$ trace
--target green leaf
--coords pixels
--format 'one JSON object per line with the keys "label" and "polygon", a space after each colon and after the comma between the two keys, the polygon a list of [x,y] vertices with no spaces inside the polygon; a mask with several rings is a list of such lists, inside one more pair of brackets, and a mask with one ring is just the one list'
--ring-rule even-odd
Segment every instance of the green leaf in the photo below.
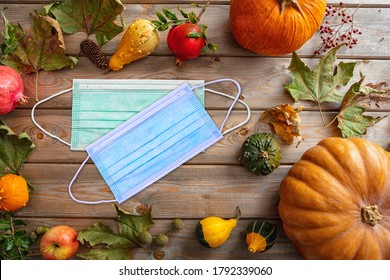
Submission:
{"label": "green leaf", "polygon": [[172,23],[173,22],[168,22],[163,24],[159,27],[158,28],[159,31],[163,31],[167,30]]}
{"label": "green leaf", "polygon": [[8,220],[0,220],[0,231],[5,231],[10,229],[11,228],[10,225],[10,221]]}
{"label": "green leaf", "polygon": [[79,253],[78,256],[87,259],[96,259],[103,260],[110,259],[114,260],[125,259],[131,259],[131,248],[140,246],[137,242],[137,236],[139,232],[149,229],[153,223],[151,215],[151,208],[147,208],[143,214],[139,215],[133,215],[121,209],[115,204],[114,205],[118,216],[117,221],[118,223],[119,233],[114,233],[111,228],[99,222],[96,223],[87,229],[79,231],[78,240],[83,244],[87,241],[91,247],[98,245],[101,248],[93,248],[86,252]]}
{"label": "green leaf", "polygon": [[14,227],[15,226],[21,226],[21,225],[25,226],[27,224],[22,220],[18,220],[20,219],[17,220],[13,220]]}
{"label": "green leaf", "polygon": [[1,12],[4,24],[4,32],[2,33],[4,41],[0,46],[1,51],[3,56],[10,54],[16,50],[18,46],[18,40],[19,42],[23,38],[25,34],[17,34],[20,36],[16,37],[15,28],[7,19],[4,12],[7,8],[4,8]]}
{"label": "green leaf", "polygon": [[320,61],[313,71],[301,60],[295,52],[293,52],[291,62],[289,68],[293,77],[292,83],[284,85],[285,89],[289,91],[291,95],[296,102],[300,100],[309,100],[318,102],[319,104],[323,102],[334,102],[341,103],[343,99],[343,93],[337,89],[341,86],[345,86],[353,75],[353,73],[356,62],[350,63],[345,63],[341,62],[338,66],[334,66],[336,59],[336,51],[343,45],[341,45],[329,51]]}
{"label": "green leaf", "polygon": [[189,22],[195,24],[197,23],[197,17],[195,13],[194,12],[190,12],[188,15]]}
{"label": "green leaf", "polygon": [[152,209],[150,208],[147,209],[146,212],[140,215],[134,215],[127,212],[120,208],[115,204],[115,208],[117,212],[118,216],[117,222],[118,220],[119,231],[121,235],[126,237],[132,240],[136,240],[137,233],[144,231],[149,230],[152,225],[154,224],[152,218],[151,213]]}
{"label": "green leaf", "polygon": [[162,10],[165,16],[169,19],[173,21],[179,20],[178,19],[175,13],[167,9],[163,8]]}
{"label": "green leaf", "polygon": [[206,44],[205,46],[202,47],[201,51],[201,55],[204,55],[207,51],[208,48]]}
{"label": "green leaf", "polygon": [[366,134],[367,128],[372,126],[382,119],[384,117],[375,117],[362,115],[365,111],[371,108],[371,103],[374,102],[378,104],[389,103],[390,101],[390,92],[382,91],[366,86],[362,86],[362,84],[364,77],[362,76],[359,82],[352,85],[345,96],[339,113],[337,116],[338,126],[344,138],[357,136]]}
{"label": "green leaf", "polygon": [[156,13],[156,14],[159,19],[162,23],[167,23],[167,21],[165,17],[159,12]]}
{"label": "green leaf", "polygon": [[218,46],[216,44],[212,43],[208,43],[207,46],[211,51],[216,52],[218,50]]}
{"label": "green leaf", "polygon": [[152,24],[158,28],[161,27],[162,23],[160,21],[156,20],[152,20],[152,22],[151,20]]}
{"label": "green leaf", "polygon": [[80,231],[78,235],[78,240],[83,244],[87,241],[92,247],[99,244],[103,244],[107,245],[109,249],[122,248],[129,248],[134,247],[137,245],[131,241],[127,238],[123,236],[114,233],[109,227],[105,225],[100,222],[97,222],[87,229]]}
{"label": "green leaf", "polygon": [[194,31],[190,32],[187,34],[188,39],[189,38],[201,38],[202,36],[203,35],[199,32]]}
{"label": "green leaf", "polygon": [[187,19],[188,18],[188,14],[183,11],[180,7],[179,5],[178,8],[178,9],[182,16]]}
{"label": "green leaf", "polygon": [[77,256],[78,256],[85,259],[92,260],[128,260],[132,259],[131,249],[127,248],[106,248],[104,249],[92,249],[87,252],[83,253],[78,253]]}
{"label": "green leaf", "polygon": [[125,7],[120,0],[63,0],[65,1],[55,3],[45,7],[47,11],[53,14],[60,24],[63,31],[68,34],[73,34],[77,32],[84,32],[89,35],[95,34],[97,43],[101,47],[125,29],[122,23],[121,27],[114,22],[123,11]]}
{"label": "green leaf", "polygon": [[35,146],[30,138],[27,133],[22,133],[17,135],[7,126],[0,120],[0,176],[9,173],[21,175],[20,174],[23,164]]}

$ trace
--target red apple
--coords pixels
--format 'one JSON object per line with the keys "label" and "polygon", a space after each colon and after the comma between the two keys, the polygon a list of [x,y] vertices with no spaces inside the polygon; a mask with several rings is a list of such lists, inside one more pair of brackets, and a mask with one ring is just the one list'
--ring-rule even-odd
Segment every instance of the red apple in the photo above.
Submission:
{"label": "red apple", "polygon": [[58,225],[48,230],[43,236],[41,240],[40,246],[40,250],[44,258],[48,260],[66,260],[72,258],[77,251],[79,246],[79,242],[77,239],[77,232],[72,228],[68,226],[64,225]]}

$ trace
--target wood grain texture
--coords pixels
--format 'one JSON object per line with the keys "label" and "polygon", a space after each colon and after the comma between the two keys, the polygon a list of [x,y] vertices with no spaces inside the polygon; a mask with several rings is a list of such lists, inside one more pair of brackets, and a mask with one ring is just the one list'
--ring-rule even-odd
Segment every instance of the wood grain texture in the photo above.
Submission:
{"label": "wood grain texture", "polygon": [[[73,79],[83,78],[90,79],[200,79],[208,81],[225,77],[236,79],[242,87],[242,97],[252,110],[263,110],[284,103],[293,104],[293,100],[289,93],[284,89],[283,85],[291,82],[291,74],[288,69],[291,58],[231,57],[224,57],[217,60],[205,56],[192,61],[182,68],[174,67],[174,58],[169,56],[165,57],[148,57],[125,66],[121,71],[104,74],[91,62],[85,58],[81,58],[75,69],[64,69],[60,71],[44,72],[39,72],[38,90],[39,98],[43,99],[55,93],[71,87]],[[339,59],[338,62],[350,62],[359,61],[355,68],[355,73],[348,86],[340,90],[345,93],[351,84],[358,81],[360,71],[366,77],[363,84],[370,83],[377,84],[388,81],[390,66],[387,60],[360,60]],[[206,92],[206,109],[221,109],[225,110],[231,105],[231,100]],[[25,95],[30,97],[28,104],[18,108],[31,108],[35,103],[35,75],[31,74],[23,77],[25,89]],[[71,94],[65,94],[43,104],[38,108],[50,108],[67,109],[71,108]],[[231,83],[226,82],[218,85],[210,85],[209,88],[224,92],[232,95],[236,95],[236,87]],[[318,110],[317,103],[304,101],[294,104],[294,106],[304,106],[304,110]],[[332,103],[322,103],[322,110],[337,110],[340,105]],[[313,69],[318,62],[318,59],[303,59]],[[380,108],[372,105],[372,110],[377,110],[389,112],[390,103]],[[236,109],[243,110],[243,106],[238,105]]]}
{"label": "wood grain texture", "polygon": [[[146,4],[157,4],[161,3],[172,4],[190,4],[192,3],[203,4],[207,2],[206,0],[148,0],[120,0],[124,4],[135,4],[139,3]],[[386,0],[379,0],[381,1],[373,0],[363,0],[365,1],[357,0],[346,0],[348,1],[343,1],[344,5],[351,6],[357,5],[374,6],[386,7],[390,5]],[[3,0],[4,3],[9,4],[14,4],[35,3],[47,3],[51,1],[45,0]],[[211,3],[212,4],[228,5],[230,2],[230,0],[212,0]],[[327,5],[335,5],[333,6],[339,5],[340,1],[336,1],[327,1]]]}
{"label": "wood grain texture", "polygon": [[[141,204],[150,204],[155,210],[155,218],[171,218],[176,216],[183,218],[199,218],[211,215],[218,215],[223,217],[234,215],[235,207],[239,205],[242,212],[242,217],[261,217],[278,218],[277,208],[278,200],[278,192],[280,181],[289,170],[289,166],[281,166],[271,174],[266,176],[258,176],[251,174],[241,166],[233,165],[185,165],[175,170],[138,194],[121,204],[123,208],[132,211]],[[68,185],[80,164],[64,164],[26,163],[22,173],[36,188],[31,194],[28,206],[17,212],[17,216],[38,217],[101,217],[106,218],[113,217],[112,204],[87,205],[74,202],[68,195]],[[112,194],[93,164],[87,164],[82,170],[73,187],[73,193],[77,198],[90,201],[113,198]]]}
{"label": "wood grain texture", "polygon": [[[355,27],[359,28],[363,31],[363,35],[359,37],[359,46],[352,49],[344,48],[339,51],[339,55],[345,57],[376,58],[385,59],[390,56],[389,46],[390,38],[390,32],[389,25],[384,24],[390,17],[390,8],[383,7],[383,8],[374,7],[372,8],[359,8],[354,15],[355,19]],[[205,13],[202,17],[202,23],[208,26],[207,33],[210,41],[219,45],[219,49],[215,54],[210,53],[206,56],[259,56],[240,47],[235,41],[230,32],[229,21],[229,5],[210,5]],[[164,7],[171,10],[176,10],[177,5],[167,4],[126,4],[126,8],[122,14],[126,26],[138,18],[143,18],[151,20],[156,19],[156,12],[161,11]],[[40,10],[44,6],[41,4],[29,5],[29,9],[22,5],[11,5],[6,12],[7,18],[12,22],[18,22],[27,29],[30,26],[28,14],[35,9]],[[79,44],[87,37],[85,33],[79,32],[74,34],[65,36],[65,41],[66,49],[68,54],[77,55],[79,52]],[[303,56],[313,56],[314,52],[320,45],[320,34],[316,33],[297,53]],[[169,55],[170,51],[167,47],[166,40],[167,32],[160,32],[161,42],[154,53],[154,55]],[[124,34],[120,34],[104,46],[103,51],[110,55],[114,53],[123,35]],[[188,11],[193,10],[193,7],[187,7],[181,6],[183,10]],[[0,5],[0,10],[7,5]]]}
{"label": "wood grain texture", "polygon": [[[50,162],[73,163],[80,163],[86,158],[86,153],[78,151],[71,151],[69,147],[50,137],[42,133],[31,121],[29,117],[30,112],[25,110],[17,110],[3,117],[4,121],[17,133],[26,132],[31,136],[36,148],[29,158],[29,162]],[[274,130],[270,124],[259,121],[260,117],[264,111],[252,111],[252,116],[250,122],[242,128],[230,133],[217,143],[188,162],[190,164],[220,164],[224,165],[239,164],[239,152],[243,142],[250,134],[263,132],[274,133]],[[291,145],[284,142],[280,136],[275,136],[281,145],[283,157],[282,164],[291,164],[297,161],[307,149],[314,146],[323,138],[341,135],[336,122],[328,128],[324,128],[318,111],[304,111],[300,113],[301,123],[301,132],[305,140],[296,147],[298,141],[297,140]],[[68,110],[44,110],[37,111],[36,119],[44,129],[66,141],[70,142],[71,122],[71,112]],[[389,142],[389,133],[384,133],[390,131],[390,118],[385,118],[372,127],[368,128],[368,132],[363,138],[376,143],[386,149]],[[246,119],[246,112],[240,111],[234,111],[225,126],[225,129],[232,127]],[[217,125],[221,124],[225,116],[226,112],[219,110],[209,110],[209,113]],[[330,123],[337,113],[330,112],[325,112],[325,120]],[[370,115],[375,116],[385,117],[388,113],[371,112]],[[57,154],[53,157],[53,151]]]}

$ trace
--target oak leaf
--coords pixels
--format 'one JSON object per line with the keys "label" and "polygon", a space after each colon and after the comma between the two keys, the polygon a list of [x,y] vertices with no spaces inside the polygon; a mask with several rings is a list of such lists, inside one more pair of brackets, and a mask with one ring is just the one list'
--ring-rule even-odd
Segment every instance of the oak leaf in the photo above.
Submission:
{"label": "oak leaf", "polygon": [[276,135],[281,135],[284,141],[289,144],[293,144],[294,138],[298,139],[297,147],[300,142],[304,140],[301,134],[300,129],[300,116],[297,114],[303,110],[303,106],[299,107],[296,111],[290,104],[283,104],[267,109],[262,115],[259,120],[270,123],[274,127]]}

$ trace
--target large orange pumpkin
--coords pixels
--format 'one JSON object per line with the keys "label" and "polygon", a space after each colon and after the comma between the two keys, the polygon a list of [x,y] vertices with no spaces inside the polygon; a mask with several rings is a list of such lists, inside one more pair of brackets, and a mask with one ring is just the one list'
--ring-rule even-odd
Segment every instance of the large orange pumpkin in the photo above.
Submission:
{"label": "large orange pumpkin", "polygon": [[390,153],[379,146],[363,139],[357,138],[344,139],[335,137],[322,140],[318,145],[305,152],[300,160],[295,163],[281,183],[280,194],[279,213],[283,223],[283,229],[298,251],[307,259],[390,259]]}
{"label": "large orange pumpkin", "polygon": [[29,193],[27,183],[25,179],[21,176],[12,174],[8,174],[0,177],[0,210],[4,210],[9,212],[18,210],[26,205],[29,199]]}
{"label": "large orange pumpkin", "polygon": [[230,26],[232,34],[238,43],[243,47],[256,53],[268,55],[280,55],[290,53],[297,50],[310,39],[319,28],[322,22],[326,8],[326,0],[230,0]]}

